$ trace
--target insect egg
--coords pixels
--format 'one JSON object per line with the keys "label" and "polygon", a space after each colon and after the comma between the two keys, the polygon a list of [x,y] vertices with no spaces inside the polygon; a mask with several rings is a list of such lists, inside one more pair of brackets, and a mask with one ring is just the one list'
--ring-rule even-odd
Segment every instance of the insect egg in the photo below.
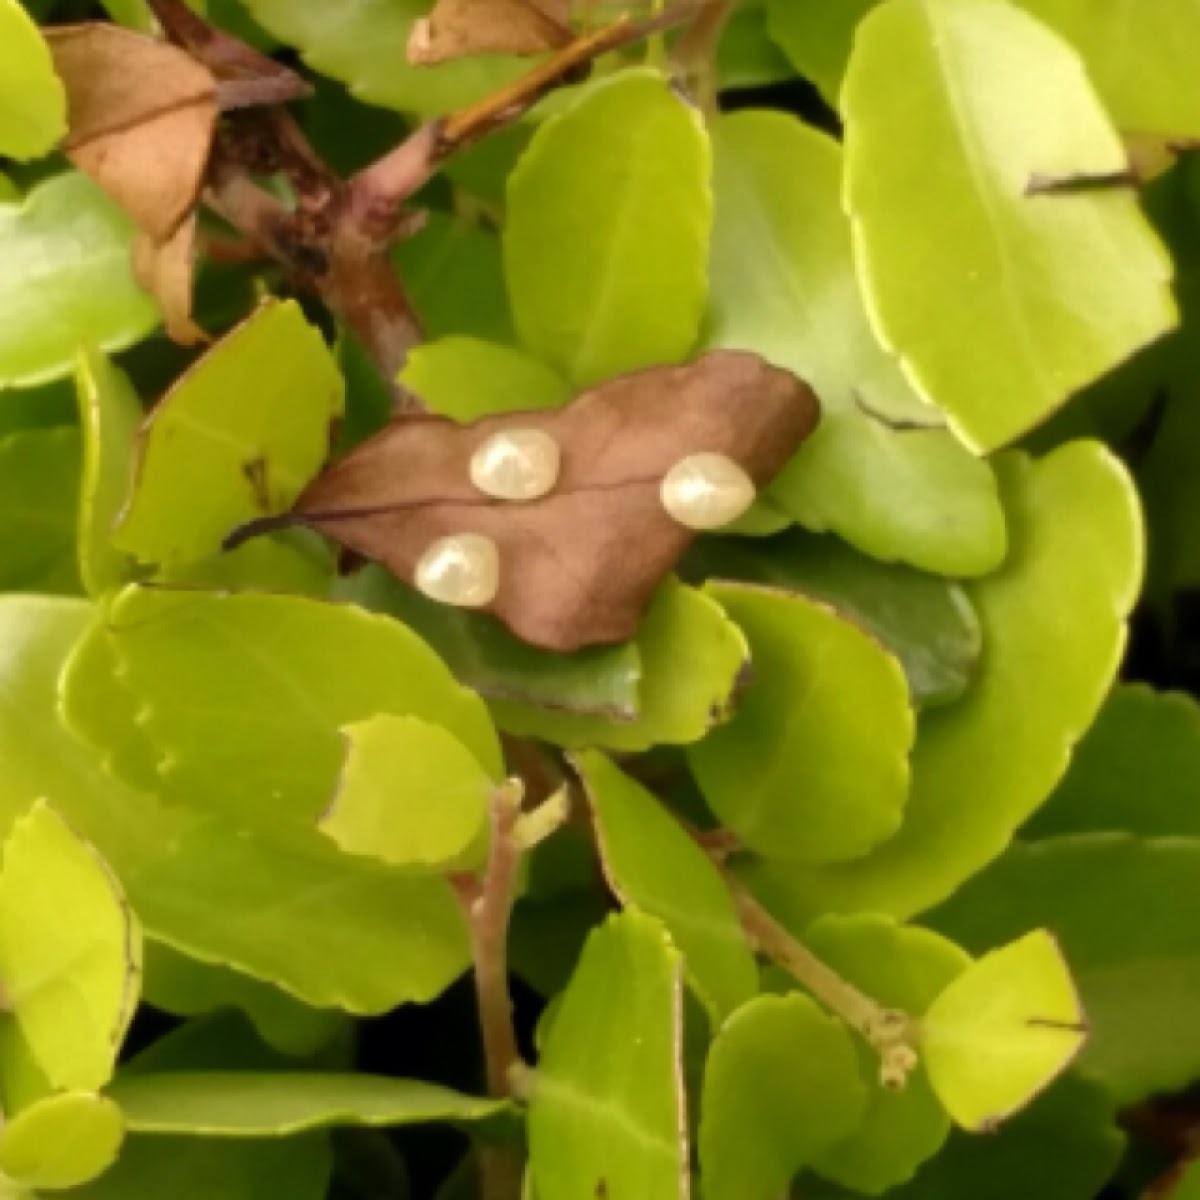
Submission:
{"label": "insect egg", "polygon": [[497,499],[513,501],[527,501],[540,498],[552,490],[558,479],[561,455],[558,444],[552,436],[542,430],[534,428],[517,428],[496,433],[481,443],[472,456],[469,469],[471,481],[478,490]]}
{"label": "insect egg", "polygon": [[492,539],[484,535],[464,533],[441,538],[433,542],[419,559],[414,572],[414,581],[418,590],[432,599],[454,607],[475,608],[486,606],[496,597],[500,581],[498,548]]}
{"label": "insect egg", "polygon": [[756,495],[754,483],[743,468],[726,455],[709,451],[688,456],[675,463],[663,479],[660,492],[661,501],[668,514],[681,524],[695,530],[712,530],[728,525],[742,515],[754,502]]}

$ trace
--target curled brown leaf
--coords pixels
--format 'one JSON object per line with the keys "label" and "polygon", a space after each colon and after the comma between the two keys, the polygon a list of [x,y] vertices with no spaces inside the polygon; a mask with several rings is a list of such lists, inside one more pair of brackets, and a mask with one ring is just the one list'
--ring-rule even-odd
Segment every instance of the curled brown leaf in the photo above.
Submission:
{"label": "curled brown leaf", "polygon": [[[653,593],[696,535],[666,514],[659,497],[663,477],[681,458],[704,451],[722,453],[741,465],[760,488],[778,472],[818,423],[818,402],[806,384],[750,353],[716,350],[685,366],[652,368],[613,379],[578,396],[564,408],[498,415],[464,426],[433,416],[399,419],[326,470],[301,496],[292,513],[256,522],[234,533],[228,544],[290,523],[311,526],[411,583],[418,560],[436,539],[466,533],[490,537],[499,550],[500,587],[488,608],[527,643],[563,652],[591,644],[620,641],[632,636]],[[521,503],[499,501],[481,493],[470,483],[469,462],[480,444],[499,431],[540,428],[557,440],[562,460],[556,487],[542,499]]]}
{"label": "curled brown leaf", "polygon": [[570,28],[570,0],[438,0],[429,16],[415,23],[407,47],[407,59],[415,65],[431,65],[463,57],[491,54],[533,55],[561,48],[573,40]]}

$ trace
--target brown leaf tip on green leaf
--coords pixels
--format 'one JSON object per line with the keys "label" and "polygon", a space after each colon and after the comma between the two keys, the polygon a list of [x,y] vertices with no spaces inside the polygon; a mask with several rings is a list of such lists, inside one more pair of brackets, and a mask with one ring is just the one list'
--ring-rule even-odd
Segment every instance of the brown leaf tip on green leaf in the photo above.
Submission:
{"label": "brown leaf tip on green leaf", "polygon": [[[664,477],[683,457],[712,452],[733,460],[760,489],[780,470],[818,423],[819,407],[811,388],[794,376],[750,353],[716,350],[686,365],[652,368],[618,377],[585,392],[561,409],[501,414],[464,426],[432,415],[397,420],[332,466],[305,490],[290,516],[255,522],[234,533],[227,545],[287,523],[312,526],[412,583],[422,556],[439,539],[464,535],[490,540],[497,552],[499,577],[493,598],[482,604],[526,642],[560,652],[632,637],[655,589],[696,535],[666,512],[660,494]],[[555,488],[539,499],[518,504],[484,495],[471,483],[470,462],[478,447],[500,431],[538,429],[551,436],[561,449],[561,465]]]}
{"label": "brown leaf tip on green leaf", "polygon": [[571,0],[438,0],[429,16],[415,22],[407,47],[407,60],[415,65],[431,65],[463,57],[492,54],[534,55],[563,47],[573,39],[569,24]]}

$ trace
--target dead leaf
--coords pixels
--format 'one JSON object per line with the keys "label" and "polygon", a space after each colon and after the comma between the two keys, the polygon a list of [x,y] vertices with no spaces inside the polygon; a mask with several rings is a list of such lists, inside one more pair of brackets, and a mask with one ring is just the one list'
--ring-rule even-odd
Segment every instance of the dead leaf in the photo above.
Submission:
{"label": "dead leaf", "polygon": [[212,73],[182,50],[153,38],[106,23],[51,27],[45,33],[67,93],[69,133],[64,149],[69,159],[127,211],[140,231],[134,251],[134,273],[161,306],[169,336],[187,344],[204,335],[191,319],[192,270],[197,201],[209,156],[218,113],[217,85]]}
{"label": "dead leaf", "polygon": [[463,57],[492,54],[533,55],[561,48],[571,42],[573,36],[569,25],[571,0],[438,0],[428,17],[415,22],[407,47],[408,61],[415,65],[431,65]]}
{"label": "dead leaf", "polygon": [[[308,524],[411,583],[417,561],[436,538],[472,532],[492,538],[499,550],[501,583],[489,609],[526,642],[560,652],[632,637],[651,595],[696,535],[666,515],[658,495],[663,476],[680,458],[703,451],[721,452],[740,463],[760,488],[779,471],[818,422],[818,404],[808,385],[752,354],[717,350],[685,366],[654,368],[619,377],[583,393],[561,410],[500,414],[463,427],[433,415],[399,419],[326,470],[303,494],[291,514],[258,521],[234,533],[227,545],[287,524]],[[498,431],[532,427],[544,430],[557,440],[563,459],[557,485],[548,496],[528,503],[499,502],[481,494],[469,481],[468,464],[478,445]]]}

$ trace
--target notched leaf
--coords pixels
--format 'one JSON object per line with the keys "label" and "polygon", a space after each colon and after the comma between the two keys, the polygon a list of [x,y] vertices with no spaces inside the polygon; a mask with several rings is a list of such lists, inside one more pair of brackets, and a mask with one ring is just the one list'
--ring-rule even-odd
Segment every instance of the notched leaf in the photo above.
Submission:
{"label": "notched leaf", "polygon": [[[482,535],[493,540],[499,552],[500,584],[494,599],[486,606],[521,639],[557,652],[631,638],[655,589],[696,535],[667,514],[659,498],[663,477],[682,457],[714,451],[737,461],[760,489],[777,473],[816,426],[820,409],[810,388],[794,376],[749,353],[716,350],[684,366],[652,368],[616,378],[587,391],[561,409],[501,414],[464,426],[433,415],[398,420],[333,465],[302,494],[292,513],[251,523],[232,534],[226,546],[281,525],[308,524],[412,583],[417,562],[435,540],[460,533]],[[541,499],[524,503],[497,501],[474,489],[468,467],[476,448],[499,431],[533,428],[551,434],[561,449],[561,469],[555,489]]]}
{"label": "notched leaf", "polygon": [[406,49],[410,64],[426,66],[470,56],[494,54],[535,55],[563,47],[573,39],[569,24],[571,0],[438,0],[429,16],[415,22]]}
{"label": "notched leaf", "polygon": [[109,24],[89,23],[46,30],[56,69],[67,90],[69,135],[63,148],[69,159],[123,207],[137,225],[141,236],[134,256],[137,280],[153,294],[163,310],[169,335],[187,344],[203,335],[191,319],[191,282],[196,203],[209,155],[218,113],[217,83],[211,71],[177,48],[159,40]]}

